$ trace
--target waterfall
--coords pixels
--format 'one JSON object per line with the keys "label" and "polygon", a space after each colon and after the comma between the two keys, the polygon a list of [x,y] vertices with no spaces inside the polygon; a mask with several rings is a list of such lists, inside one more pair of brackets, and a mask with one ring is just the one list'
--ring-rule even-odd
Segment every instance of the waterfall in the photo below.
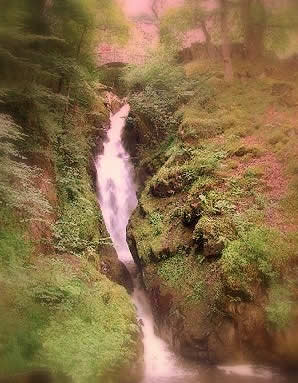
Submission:
{"label": "waterfall", "polygon": [[187,362],[174,354],[163,340],[155,334],[154,321],[150,304],[138,278],[138,274],[126,241],[126,228],[129,218],[137,205],[136,188],[133,169],[129,155],[123,146],[121,137],[130,108],[127,103],[115,114],[110,116],[110,125],[102,154],[98,156],[96,160],[98,197],[105,224],[117,253],[119,260],[125,264],[133,279],[134,288],[132,299],[136,307],[138,318],[142,324],[144,349],[144,361],[145,367],[143,383],[213,383],[217,382],[226,383],[255,383],[256,377],[272,382],[271,376],[276,378],[275,382],[283,382],[279,375],[273,375],[271,370],[259,369],[254,366],[222,366],[218,368],[208,368]]}
{"label": "waterfall", "polygon": [[136,275],[136,271],[129,248],[126,241],[126,227],[131,214],[137,205],[136,190],[136,186],[134,180],[133,170],[128,153],[124,149],[121,138],[126,119],[130,109],[127,103],[115,114],[110,116],[110,126],[102,155],[99,155],[96,162],[97,176],[97,184],[99,195],[99,202],[106,226],[118,255],[119,260],[125,264],[133,277],[134,289],[132,296],[133,301],[136,307],[138,317],[142,324],[144,348],[144,361],[145,365],[144,378],[144,382],[157,382],[156,378],[178,377],[184,371],[178,367],[175,354],[170,351],[166,343],[155,334],[153,315],[147,298]]}

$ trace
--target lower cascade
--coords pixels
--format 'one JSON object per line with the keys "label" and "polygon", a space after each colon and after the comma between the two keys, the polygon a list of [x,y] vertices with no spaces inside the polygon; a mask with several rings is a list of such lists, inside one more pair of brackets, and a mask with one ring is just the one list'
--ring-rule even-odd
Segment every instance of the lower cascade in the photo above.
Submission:
{"label": "lower cascade", "polygon": [[244,366],[202,367],[181,359],[171,351],[167,343],[155,334],[153,314],[149,302],[138,277],[138,273],[126,241],[126,227],[131,214],[137,205],[136,188],[133,170],[129,155],[122,144],[122,134],[130,109],[129,105],[125,104],[119,111],[110,117],[110,127],[108,131],[102,154],[97,157],[96,161],[98,198],[105,223],[120,261],[124,263],[132,276],[134,288],[132,295],[132,299],[135,304],[139,321],[142,325],[144,349],[144,377],[142,383],[183,383],[218,383],[239,383],[243,382],[253,383],[260,379],[272,382],[284,382],[283,378],[269,369],[264,370],[254,366]]}

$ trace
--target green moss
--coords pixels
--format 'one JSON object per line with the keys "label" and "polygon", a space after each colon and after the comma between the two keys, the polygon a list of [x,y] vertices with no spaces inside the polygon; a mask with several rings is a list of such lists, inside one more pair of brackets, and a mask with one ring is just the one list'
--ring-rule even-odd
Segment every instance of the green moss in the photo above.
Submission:
{"label": "green moss", "polygon": [[26,235],[25,226],[19,223],[18,219],[13,215],[11,210],[7,209],[1,209],[0,212],[1,223],[0,230],[0,261],[1,267],[4,267],[8,270],[17,266],[21,262],[27,262],[30,257],[32,253],[33,247],[31,242],[26,239]]}
{"label": "green moss", "polygon": [[153,231],[155,236],[156,236],[162,233],[163,227],[163,222],[164,218],[162,214],[158,212],[154,212],[150,214],[149,219],[150,222],[153,227]]}
{"label": "green moss", "polygon": [[266,318],[270,327],[273,327],[274,329],[281,330],[285,329],[290,323],[293,316],[293,311],[294,303],[289,289],[284,286],[278,284],[274,284],[271,288],[269,294],[269,301],[267,305],[265,310],[266,314]]}
{"label": "green moss", "polygon": [[167,287],[174,288],[184,297],[186,304],[197,303],[201,302],[206,297],[206,283],[199,264],[191,257],[186,257],[181,247],[180,250],[177,254],[166,260],[158,264],[157,273]]}
{"label": "green moss", "polygon": [[[149,264],[153,262],[152,277],[157,274],[161,278],[164,291],[169,291],[179,305],[196,304],[196,297],[191,298],[193,291],[198,291],[199,303],[202,295],[211,312],[225,312],[229,301],[254,300],[259,303],[260,292],[266,294],[272,284],[278,283],[280,277],[287,281],[291,265],[289,258],[297,253],[297,243],[289,250],[290,235],[268,227],[281,225],[284,231],[295,229],[297,222],[297,190],[298,180],[295,162],[297,154],[293,144],[297,135],[294,110],[281,105],[279,96],[272,93],[272,81],[264,76],[256,78],[246,78],[228,85],[220,78],[221,74],[209,70],[206,75],[216,81],[206,81],[206,88],[198,86],[196,94],[178,107],[184,119],[168,150],[163,147],[163,156],[141,196],[142,208],[147,215],[143,218],[138,217],[138,223],[142,228],[135,226],[134,232],[149,230],[146,236],[136,238],[137,245]],[[262,167],[263,156],[266,167],[268,152],[281,162],[281,176],[288,185],[284,190],[286,197],[281,204],[269,194],[270,180],[267,176],[268,171]],[[274,321],[284,323],[282,316],[283,305],[278,306],[278,299],[270,296],[271,309],[267,308],[267,318],[274,327]],[[162,227],[158,235],[154,235],[147,218],[155,211],[163,216]],[[197,62],[186,65],[187,69],[202,80],[206,73],[206,63]],[[244,73],[256,73],[261,69],[241,68]],[[288,312],[289,302],[285,298],[284,312]],[[197,215],[194,221],[190,220],[194,209]],[[185,254],[177,254],[183,244]],[[144,152],[150,156],[150,151],[144,147]],[[278,208],[277,223],[274,213]]]}
{"label": "green moss", "polygon": [[188,265],[187,260],[183,255],[176,255],[167,260],[163,261],[158,268],[158,274],[169,286],[174,287],[179,287],[185,279],[190,269]]}
{"label": "green moss", "polygon": [[229,242],[223,253],[221,260],[222,269],[227,279],[229,286],[234,289],[241,289],[253,296],[257,284],[267,284],[276,279],[280,274],[282,269],[281,265],[286,261],[290,254],[285,251],[284,243],[282,234],[263,227],[253,227],[247,231],[239,233],[239,239]]}
{"label": "green moss", "polygon": [[154,195],[167,196],[172,195],[188,188],[198,179],[202,181],[204,176],[212,175],[222,159],[227,155],[224,151],[213,151],[209,148],[199,148],[191,152],[191,158],[186,160],[183,164],[171,166],[164,165],[150,181],[149,186],[152,194]]}
{"label": "green moss", "polygon": [[9,225],[0,229],[0,253],[1,265],[0,280],[2,288],[0,307],[0,318],[2,325],[0,330],[1,346],[1,376],[29,371],[35,368],[46,368],[55,375],[63,374],[72,377],[74,382],[94,381],[107,373],[119,371],[134,358],[134,344],[138,328],[135,321],[135,310],[125,290],[111,282],[86,261],[75,257],[64,259],[41,259],[32,263],[31,256],[32,249],[22,233],[22,229],[15,224],[13,228]]}
{"label": "green moss", "polygon": [[227,242],[227,240],[233,238],[235,235],[234,231],[231,225],[231,219],[226,216],[218,217],[220,216],[215,216],[215,217],[204,215],[197,223],[193,232],[193,239],[198,242],[202,241],[209,245],[209,246],[219,244],[223,244]]}
{"label": "green moss", "polygon": [[55,241],[55,246],[57,251],[80,255],[89,249],[96,249],[100,243],[105,243],[107,236],[101,215],[88,171],[90,154],[92,149],[92,126],[86,123],[84,129],[80,129],[81,121],[77,121],[74,116],[72,120],[67,121],[68,125],[68,129],[67,133],[63,131],[57,138],[55,149],[55,154],[57,178],[57,193],[59,207],[58,212],[58,218],[53,226],[53,230]]}

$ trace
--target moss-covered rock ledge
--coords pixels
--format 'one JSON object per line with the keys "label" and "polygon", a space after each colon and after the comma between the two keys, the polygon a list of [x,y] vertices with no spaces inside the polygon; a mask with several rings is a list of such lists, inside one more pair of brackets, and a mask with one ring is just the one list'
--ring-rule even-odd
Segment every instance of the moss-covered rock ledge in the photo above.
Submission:
{"label": "moss-covered rock ledge", "polygon": [[[226,85],[219,67],[196,61],[167,72],[167,59],[155,57],[141,69],[136,69],[139,78],[133,78],[134,71],[130,69],[127,76],[131,89],[130,102],[133,110],[127,129],[126,137],[134,137],[136,148],[130,147],[135,161],[139,184],[139,205],[132,217],[128,230],[129,245],[136,261],[142,270],[144,283],[152,304],[158,328],[162,337],[168,341],[176,351],[192,359],[214,363],[253,361],[283,366],[297,367],[298,357],[298,299],[297,288],[298,240],[297,229],[298,215],[297,172],[296,159],[298,126],[295,118],[298,102],[297,67],[277,60],[269,78],[265,61],[257,70],[244,61],[238,66],[247,68],[252,77]],[[282,102],[290,91],[292,103],[290,108]]]}

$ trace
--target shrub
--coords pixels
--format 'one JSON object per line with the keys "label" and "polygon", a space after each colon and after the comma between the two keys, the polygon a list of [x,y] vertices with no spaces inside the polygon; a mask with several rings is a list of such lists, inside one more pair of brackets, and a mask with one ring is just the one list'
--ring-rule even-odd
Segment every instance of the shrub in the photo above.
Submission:
{"label": "shrub", "polygon": [[[0,280],[2,291],[0,305],[0,318],[2,325],[0,330],[1,346],[1,366],[0,377],[34,369],[45,368],[55,375],[62,374],[72,378],[74,382],[94,382],[107,373],[119,371],[134,358],[134,345],[138,328],[135,322],[135,311],[129,297],[123,288],[112,283],[85,261],[74,258],[68,263],[63,260],[51,259],[44,259],[31,265],[29,260],[30,246],[18,231],[20,236],[8,234],[8,228],[5,229],[6,234],[0,233],[1,262]],[[6,257],[2,257],[4,250]]]}
{"label": "shrub", "polygon": [[236,207],[233,203],[229,198],[228,196],[223,193],[215,192],[217,191],[213,190],[205,194],[200,194],[199,197],[203,209],[205,213],[210,214],[217,215],[225,213],[230,213],[235,211]]}
{"label": "shrub", "polygon": [[181,191],[186,188],[188,188],[198,179],[203,180],[205,176],[213,174],[218,165],[220,160],[225,157],[226,153],[222,151],[214,151],[214,152],[204,148],[205,149],[199,149],[192,151],[191,159],[180,165],[178,165],[167,167],[167,163],[163,166],[155,176],[150,180],[150,190],[153,195],[158,196],[169,196]]}
{"label": "shrub", "polygon": [[131,94],[129,97],[129,102],[133,111],[136,115],[140,116],[153,125],[153,130],[148,134],[158,137],[163,137],[177,129],[181,121],[181,116],[176,113],[177,103],[177,95],[169,93],[163,90],[156,90],[152,87],[148,85],[140,92]]}
{"label": "shrub", "polygon": [[136,66],[132,65],[128,66],[124,72],[124,80],[129,88],[135,91],[146,88],[148,86],[155,90],[162,90],[171,92],[177,88],[185,79],[184,70],[182,65],[177,65],[173,52],[172,52],[162,47],[152,52],[149,58],[143,66]]}
{"label": "shrub", "polygon": [[284,248],[282,235],[272,230],[262,227],[251,226],[248,231],[239,233],[239,239],[230,241],[224,250],[221,260],[222,268],[230,288],[241,289],[253,295],[253,289],[260,283],[267,285],[278,277],[281,271],[281,266],[284,259],[289,255],[284,252],[279,250]]}
{"label": "shrub", "polygon": [[223,133],[223,128],[221,125],[219,120],[215,119],[188,118],[183,121],[180,130],[184,132],[183,137],[191,136],[200,139],[210,138],[222,133]]}
{"label": "shrub", "polygon": [[186,77],[183,66],[177,63],[175,53],[163,48],[159,48],[152,53],[145,64],[141,66],[130,66],[125,70],[124,79],[131,92],[129,96],[129,102],[132,108],[132,112],[139,116],[147,122],[152,125],[154,131],[152,133],[157,137],[162,137],[173,130],[178,128],[182,118],[181,114],[177,112],[178,106],[187,101],[195,95],[195,90],[201,82],[199,79],[193,80]]}
{"label": "shrub", "polygon": [[275,329],[280,330],[284,329],[289,324],[293,314],[293,303],[289,289],[283,286],[278,284],[274,284],[271,288],[269,294],[269,300],[268,304],[265,309],[266,313],[266,317],[269,325]]}

